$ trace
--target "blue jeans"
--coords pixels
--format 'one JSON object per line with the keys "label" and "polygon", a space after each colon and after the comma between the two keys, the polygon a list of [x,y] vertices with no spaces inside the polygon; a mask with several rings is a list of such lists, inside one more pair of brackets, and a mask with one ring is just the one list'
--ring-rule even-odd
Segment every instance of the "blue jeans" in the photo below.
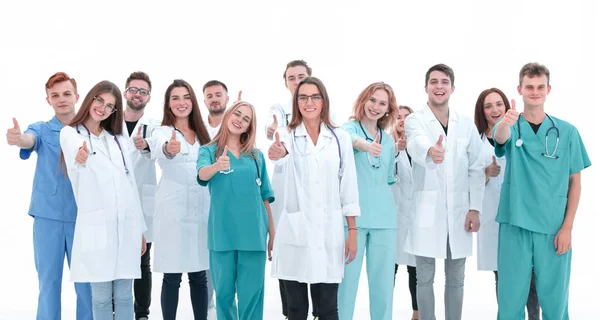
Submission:
{"label": "blue jeans", "polygon": [[[180,282],[181,284],[182,273],[164,273],[161,292],[161,304],[163,319],[166,320],[175,320],[177,311]],[[195,320],[204,320],[207,318],[208,300],[207,286],[206,271],[188,273],[190,289],[191,302]]]}
{"label": "blue jeans", "polygon": [[[134,314],[132,286],[133,280],[131,279],[121,279],[112,281],[91,283],[92,293],[92,298],[93,314],[94,320],[131,320],[134,318]],[[114,319],[113,316],[113,304],[114,306]]]}

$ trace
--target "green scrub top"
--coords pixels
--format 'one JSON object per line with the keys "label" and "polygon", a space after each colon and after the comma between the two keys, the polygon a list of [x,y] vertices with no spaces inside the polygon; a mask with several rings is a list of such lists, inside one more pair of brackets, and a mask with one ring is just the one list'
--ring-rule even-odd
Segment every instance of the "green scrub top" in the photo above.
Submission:
{"label": "green scrub top", "polygon": [[[576,128],[568,122],[552,117],[555,125],[558,130],[560,139],[557,138],[556,130],[547,131],[552,127],[552,123],[548,115],[542,122],[536,134],[529,123],[521,116],[518,121],[520,125],[521,137],[523,143],[521,147],[516,147],[516,142],[519,136],[517,123],[511,127],[511,136],[504,145],[495,144],[495,153],[498,158],[506,155],[506,165],[504,182],[501,190],[500,201],[496,221],[500,223],[507,223],[531,231],[546,234],[556,234],[561,227],[565,217],[570,175],[574,174],[590,166],[591,164],[582,140]],[[552,155],[558,140],[558,144],[555,155],[556,159],[543,156],[546,152],[546,135],[548,131],[548,137],[547,144],[548,154]],[[492,132],[495,137],[496,126]]]}
{"label": "green scrub top", "polygon": [[[368,152],[360,152],[354,148],[354,153],[357,175],[357,179],[359,191],[359,202],[361,211],[361,215],[356,218],[356,226],[362,228],[385,229],[394,229],[397,227],[396,222],[396,210],[395,203],[390,186],[395,183],[394,174],[395,146],[393,138],[381,129],[381,137],[382,151],[379,157],[376,158],[369,155]],[[356,138],[367,139],[370,143],[374,138],[366,129],[362,129],[359,121],[354,120],[346,123],[341,127],[350,133],[353,143]],[[379,166],[379,169],[372,166]]]}
{"label": "green scrub top", "polygon": [[[208,181],[204,181],[197,178],[198,183],[203,186],[208,186],[210,194],[210,207],[208,223],[208,249],[216,251],[229,251],[233,250],[254,251],[266,251],[266,246],[268,231],[268,215],[263,201],[268,200],[271,204],[274,200],[274,195],[267,172],[264,157],[261,151],[256,149],[254,153],[258,156],[256,160],[251,156],[242,154],[238,160],[229,150],[230,165],[233,172],[226,174],[218,172]],[[211,144],[200,147],[197,162],[197,170],[216,162],[215,153],[217,144]],[[260,176],[261,186],[258,186],[256,180]]]}

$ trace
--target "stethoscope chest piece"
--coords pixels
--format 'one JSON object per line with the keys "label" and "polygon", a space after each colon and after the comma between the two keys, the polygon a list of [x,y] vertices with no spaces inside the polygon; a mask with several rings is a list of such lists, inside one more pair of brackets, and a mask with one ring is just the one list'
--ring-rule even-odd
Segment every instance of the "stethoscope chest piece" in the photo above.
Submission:
{"label": "stethoscope chest piece", "polygon": [[523,145],[523,141],[520,137],[518,140],[517,138],[516,144],[515,142],[516,147],[521,147]]}
{"label": "stethoscope chest piece", "polygon": [[256,180],[255,180],[258,187],[259,185],[259,188],[262,184],[262,182],[260,178],[256,178]]}

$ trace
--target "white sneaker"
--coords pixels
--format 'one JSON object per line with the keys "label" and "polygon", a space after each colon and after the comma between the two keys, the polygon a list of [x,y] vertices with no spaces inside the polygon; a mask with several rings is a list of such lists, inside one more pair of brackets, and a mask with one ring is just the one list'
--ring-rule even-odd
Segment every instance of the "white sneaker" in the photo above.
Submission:
{"label": "white sneaker", "polygon": [[216,312],[216,308],[212,307],[213,308],[209,308],[208,311],[207,320],[217,320]]}

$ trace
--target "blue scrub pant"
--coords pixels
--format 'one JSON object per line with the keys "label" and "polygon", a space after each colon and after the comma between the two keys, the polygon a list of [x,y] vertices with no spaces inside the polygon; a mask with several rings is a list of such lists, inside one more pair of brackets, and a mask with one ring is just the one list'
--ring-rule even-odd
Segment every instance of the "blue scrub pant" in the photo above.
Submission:
{"label": "blue scrub pant", "polygon": [[[357,243],[357,254],[355,260],[345,266],[344,277],[339,287],[338,293],[339,315],[339,320],[352,320],[354,311],[355,303],[363,260],[366,250],[366,265],[369,289],[369,293],[370,313],[371,319],[386,320],[392,320],[393,302],[394,274],[396,255],[396,229],[380,229],[358,228]],[[346,236],[348,231],[346,226]]]}
{"label": "blue scrub pant", "polygon": [[572,249],[562,255],[557,255],[554,245],[555,235],[538,233],[504,223],[500,223],[498,251],[498,320],[520,320],[525,318],[524,309],[528,298],[533,267],[539,301],[542,311],[542,319],[547,320],[568,320],[568,298]]}
{"label": "blue scrub pant", "polygon": [[[37,320],[61,320],[61,295],[63,268],[65,253],[69,266],[71,259],[71,251],[73,242],[75,223],[55,220],[38,217],[34,217],[33,230],[33,238],[35,265],[38,274],[39,290],[37,316]],[[76,320],[92,320],[92,305],[91,288],[89,283],[74,283],[77,297],[77,303]]]}
{"label": "blue scrub pant", "polygon": [[[210,250],[210,267],[212,279],[215,288],[217,317],[220,320],[263,320],[264,298],[264,284],[266,257],[266,251],[216,251]],[[235,294],[237,296],[239,311],[235,304]]]}

